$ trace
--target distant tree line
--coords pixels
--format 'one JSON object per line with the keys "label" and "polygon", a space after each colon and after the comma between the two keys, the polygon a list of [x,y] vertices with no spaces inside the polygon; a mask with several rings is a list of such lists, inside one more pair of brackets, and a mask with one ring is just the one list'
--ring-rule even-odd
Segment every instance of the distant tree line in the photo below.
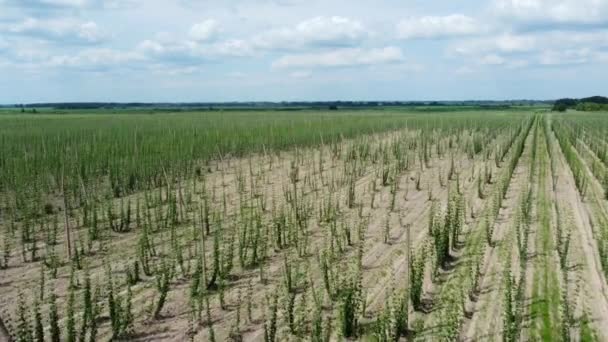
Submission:
{"label": "distant tree line", "polygon": [[565,112],[568,109],[574,109],[582,111],[599,111],[608,110],[608,98],[601,96],[594,96],[585,98],[578,99],[568,98],[560,99],[555,102],[553,106],[553,111]]}
{"label": "distant tree line", "polygon": [[36,103],[2,106],[1,107],[16,107],[28,112],[35,108],[42,108],[58,110],[113,110],[136,109],[151,111],[192,111],[237,110],[258,110],[262,109],[277,110],[302,110],[317,109],[322,110],[382,108],[397,107],[432,107],[437,108],[459,106],[471,106],[489,109],[507,109],[513,106],[548,105],[553,103],[549,101],[527,100],[489,101],[477,100],[470,100],[468,101],[300,101],[262,102],[205,102],[177,103],[114,102],[80,102]]}

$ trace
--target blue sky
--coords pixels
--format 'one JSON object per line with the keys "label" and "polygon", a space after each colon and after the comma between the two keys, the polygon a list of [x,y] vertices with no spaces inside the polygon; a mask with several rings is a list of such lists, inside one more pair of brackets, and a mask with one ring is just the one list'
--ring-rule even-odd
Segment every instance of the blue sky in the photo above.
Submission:
{"label": "blue sky", "polygon": [[0,103],[79,101],[247,101],[316,100],[390,100],[549,99],[568,96],[606,95],[608,75],[608,0],[454,0],[448,1],[412,0],[93,0],[0,0]]}

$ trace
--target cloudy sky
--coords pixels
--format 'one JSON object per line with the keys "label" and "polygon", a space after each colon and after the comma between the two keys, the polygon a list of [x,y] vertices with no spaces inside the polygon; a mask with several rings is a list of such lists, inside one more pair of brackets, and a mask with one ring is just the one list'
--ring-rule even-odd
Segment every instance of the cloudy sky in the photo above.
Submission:
{"label": "cloudy sky", "polygon": [[0,104],[45,101],[138,101],[363,100],[520,99],[525,98],[548,99],[566,96],[608,95],[608,0],[235,0],[0,0]]}

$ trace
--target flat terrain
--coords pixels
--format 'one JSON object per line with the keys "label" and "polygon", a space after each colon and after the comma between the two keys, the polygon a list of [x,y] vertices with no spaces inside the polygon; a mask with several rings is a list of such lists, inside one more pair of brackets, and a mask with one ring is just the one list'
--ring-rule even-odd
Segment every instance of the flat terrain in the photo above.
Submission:
{"label": "flat terrain", "polygon": [[552,113],[542,108],[519,108],[508,110],[414,110],[188,113],[45,113],[34,115],[0,114],[0,192],[0,316],[7,332],[0,327],[0,338],[59,340],[202,341],[378,340],[551,341],[608,341],[608,202],[606,198],[608,174],[608,113]]}

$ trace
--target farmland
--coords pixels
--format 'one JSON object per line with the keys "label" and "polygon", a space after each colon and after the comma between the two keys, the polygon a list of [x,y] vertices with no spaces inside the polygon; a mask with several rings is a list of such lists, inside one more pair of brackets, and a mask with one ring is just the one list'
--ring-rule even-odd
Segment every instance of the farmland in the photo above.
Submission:
{"label": "farmland", "polygon": [[508,109],[423,110],[394,108],[382,110],[147,112],[74,111],[27,114],[5,111],[0,115],[0,333],[21,341],[191,340],[196,341],[314,341],[355,340],[384,341],[608,341],[608,120],[606,112],[551,112],[540,106]]}

